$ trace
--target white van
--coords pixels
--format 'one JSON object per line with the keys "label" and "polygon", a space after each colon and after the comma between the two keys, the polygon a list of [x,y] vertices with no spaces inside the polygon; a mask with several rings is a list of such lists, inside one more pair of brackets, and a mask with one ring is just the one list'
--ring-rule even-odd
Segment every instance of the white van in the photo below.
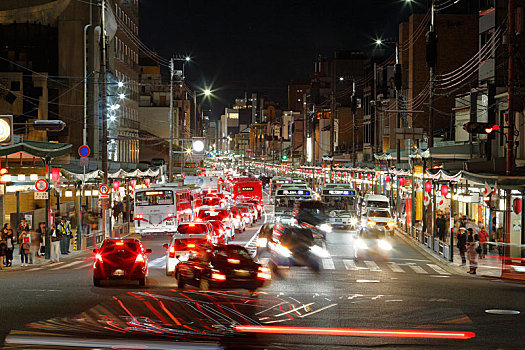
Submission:
{"label": "white van", "polygon": [[390,201],[388,197],[383,195],[367,194],[364,199],[362,203],[361,209],[361,213],[362,215],[366,213],[367,212],[369,208],[373,208],[388,209],[390,208]]}

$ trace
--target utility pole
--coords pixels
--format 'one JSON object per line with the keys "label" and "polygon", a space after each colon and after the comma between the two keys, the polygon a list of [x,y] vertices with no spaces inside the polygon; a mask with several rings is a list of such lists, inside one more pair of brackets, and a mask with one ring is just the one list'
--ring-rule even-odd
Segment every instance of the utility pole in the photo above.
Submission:
{"label": "utility pole", "polygon": [[[396,149],[396,165],[401,163],[401,140],[397,136],[397,132],[401,127],[401,117],[400,94],[402,86],[402,71],[401,66],[399,62],[399,51],[398,44],[396,41],[395,56],[396,54],[395,77],[395,89],[396,109],[398,110],[396,118]],[[393,135],[392,131],[390,129],[390,135]]]}
{"label": "utility pole", "polygon": [[331,121],[330,130],[330,151],[329,155],[331,160],[330,161],[331,166],[330,167],[329,177],[329,181],[332,182],[332,172],[333,164],[335,136],[335,118],[336,114],[335,101],[335,97],[334,93],[335,89],[335,79],[332,83],[331,100],[331,108],[330,123]]}
{"label": "utility pole", "polygon": [[[434,25],[435,24],[435,20],[434,1],[432,1],[431,6],[431,19],[429,31],[427,34],[427,63],[429,70],[429,108],[428,131],[428,145],[427,145],[429,149],[434,146],[433,142],[434,122],[434,109],[433,105],[434,93],[434,71],[436,67],[437,63],[437,38]],[[430,157],[429,162],[429,167],[432,167],[432,161]]]}
{"label": "utility pole", "polygon": [[169,173],[168,183],[171,183],[173,180],[173,164],[172,160],[173,152],[173,87],[174,65],[173,56],[170,60],[170,98],[169,121],[169,143],[168,166],[168,175]]}
{"label": "utility pole", "polygon": [[352,83],[353,87],[352,94],[351,108],[352,116],[352,129],[353,127],[352,136],[352,151],[353,165],[355,168],[356,160],[356,153],[357,153],[355,149],[356,142],[355,141],[355,134],[357,129],[355,123],[355,118],[357,107],[357,98],[355,95],[355,80],[353,77],[353,81]]}
{"label": "utility pole", "polygon": [[[109,186],[108,181],[108,156],[107,113],[107,89],[106,85],[107,71],[106,43],[105,26],[105,12],[106,0],[102,0],[101,13],[101,65],[100,69],[101,79],[101,102],[102,124],[102,160],[103,184]],[[110,232],[106,232],[106,220],[108,220],[106,211],[109,209],[109,198],[101,198],[102,210],[102,218],[103,220],[102,231],[105,236],[110,234]]]}
{"label": "utility pole", "polygon": [[372,149],[371,159],[373,159],[373,154],[377,152],[378,136],[377,138],[378,133],[377,120],[377,110],[378,106],[377,95],[377,65],[374,61],[373,70],[373,75],[374,73],[373,82],[373,87],[372,89],[373,93],[372,97],[374,102],[373,125],[374,131],[373,136],[374,134],[374,141]]}
{"label": "utility pole", "polygon": [[[516,5],[515,0],[508,0],[508,100],[507,125],[507,144],[506,167],[506,175],[511,176],[513,171],[514,161],[513,151],[514,145],[515,112],[516,108],[515,102],[516,70],[515,60],[516,42],[516,24],[515,20],[516,12]],[[510,241],[511,225],[511,210],[512,206],[511,195],[511,190],[507,188],[505,199],[506,204],[505,217],[505,236],[504,240],[505,244],[505,256],[510,256],[510,249],[509,245]]]}

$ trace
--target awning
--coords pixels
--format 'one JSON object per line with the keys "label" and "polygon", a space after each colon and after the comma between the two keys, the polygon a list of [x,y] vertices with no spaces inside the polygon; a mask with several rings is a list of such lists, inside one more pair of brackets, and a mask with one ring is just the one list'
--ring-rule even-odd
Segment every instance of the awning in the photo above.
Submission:
{"label": "awning", "polygon": [[23,142],[10,145],[0,146],[0,157],[19,158],[37,157],[42,158],[55,158],[71,154],[72,150],[72,144],[57,143],[27,140]]}

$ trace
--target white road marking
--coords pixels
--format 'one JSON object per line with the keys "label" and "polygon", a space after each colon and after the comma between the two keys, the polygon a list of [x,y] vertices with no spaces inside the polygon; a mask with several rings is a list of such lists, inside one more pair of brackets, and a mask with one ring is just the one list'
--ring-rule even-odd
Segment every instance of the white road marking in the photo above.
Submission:
{"label": "white road marking", "polygon": [[335,268],[335,266],[333,260],[330,258],[324,258],[326,259],[322,259],[323,267],[324,269],[329,270],[334,270]]}
{"label": "white road marking", "polygon": [[35,267],[37,268],[32,268],[25,271],[27,272],[36,271],[44,269],[44,267]]}
{"label": "white road marking", "polygon": [[450,275],[450,273],[446,271],[442,268],[439,266],[435,264],[427,264],[430,268],[437,272],[441,275]]}
{"label": "white road marking", "polygon": [[344,264],[346,269],[349,270],[356,271],[360,269],[356,266],[356,265],[354,260],[344,259],[343,258],[343,262]]}
{"label": "white road marking", "polygon": [[398,272],[403,273],[405,272],[397,263],[393,262],[386,263],[393,272]]}
{"label": "white road marking", "polygon": [[365,264],[369,267],[370,271],[381,271],[381,270],[377,264],[373,261],[364,261]]}
{"label": "white road marking", "polygon": [[82,269],[84,268],[88,268],[93,266],[93,263],[90,262],[89,264],[82,265],[78,267],[75,267],[74,270]]}
{"label": "white road marking", "polygon": [[270,259],[268,258],[260,258],[259,257],[258,262],[263,265],[267,265],[268,264]]}
{"label": "white road marking", "polygon": [[164,255],[160,257],[153,260],[149,262],[148,266],[151,267],[157,267],[165,264],[166,260],[166,255]]}
{"label": "white road marking", "polygon": [[337,305],[338,304],[333,304],[326,306],[316,310],[300,316],[299,317],[303,318],[314,314],[327,309]]}
{"label": "white road marking", "polygon": [[71,262],[71,263],[56,267],[51,268],[50,270],[57,270],[67,268],[81,263],[84,261],[75,261]]}
{"label": "white road marking", "polygon": [[428,274],[421,266],[413,264],[409,264],[408,266],[414,271],[419,274]]}

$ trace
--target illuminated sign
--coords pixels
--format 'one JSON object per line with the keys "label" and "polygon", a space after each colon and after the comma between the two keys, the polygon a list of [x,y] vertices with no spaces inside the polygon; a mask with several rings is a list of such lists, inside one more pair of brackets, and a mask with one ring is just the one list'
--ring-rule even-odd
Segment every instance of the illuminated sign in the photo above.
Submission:
{"label": "illuminated sign", "polygon": [[308,190],[281,190],[276,193],[279,195],[306,195],[306,196],[310,195],[310,191]]}
{"label": "illuminated sign", "polygon": [[12,144],[13,142],[13,131],[12,127],[13,123],[13,116],[11,115],[0,115],[0,144],[5,145]]}
{"label": "illuminated sign", "polygon": [[342,195],[355,196],[355,190],[325,190],[322,192],[326,195]]}
{"label": "illuminated sign", "polygon": [[146,194],[146,196],[150,196],[163,195],[164,193],[164,191],[148,191],[144,194]]}
{"label": "illuminated sign", "polygon": [[295,179],[294,178],[293,183],[299,183],[301,184],[306,182],[302,179]]}
{"label": "illuminated sign", "polygon": [[254,187],[242,187],[241,190],[244,191],[253,191],[254,189]]}
{"label": "illuminated sign", "polygon": [[276,180],[276,184],[288,184],[292,182],[289,180]]}

